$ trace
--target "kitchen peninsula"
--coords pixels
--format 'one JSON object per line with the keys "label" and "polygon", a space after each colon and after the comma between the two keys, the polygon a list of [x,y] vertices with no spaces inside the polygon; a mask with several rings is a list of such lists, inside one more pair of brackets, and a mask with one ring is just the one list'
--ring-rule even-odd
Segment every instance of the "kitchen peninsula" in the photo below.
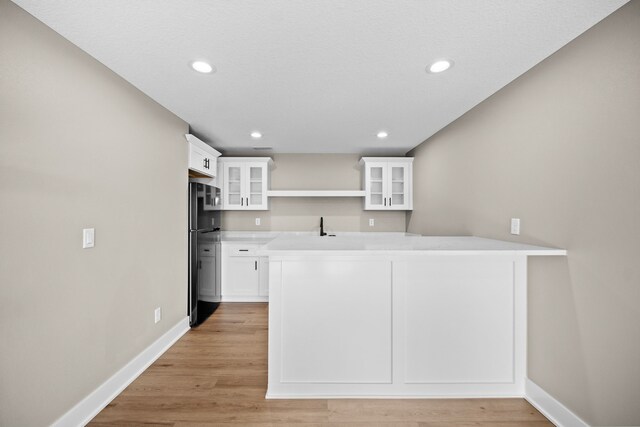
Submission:
{"label": "kitchen peninsula", "polygon": [[269,331],[268,398],[353,397],[409,396],[424,397],[523,396],[526,373],[527,293],[527,256],[566,256],[565,250],[473,237],[367,236],[346,236],[328,237],[283,235],[263,246],[259,254],[269,257]]}

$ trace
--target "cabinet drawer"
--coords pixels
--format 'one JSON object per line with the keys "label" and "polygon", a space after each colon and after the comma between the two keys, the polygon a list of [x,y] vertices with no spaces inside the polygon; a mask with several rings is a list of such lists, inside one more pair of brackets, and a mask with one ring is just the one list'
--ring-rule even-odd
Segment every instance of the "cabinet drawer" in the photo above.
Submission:
{"label": "cabinet drawer", "polygon": [[235,248],[229,251],[229,256],[256,256],[256,253],[258,248],[256,247],[245,247],[241,248]]}
{"label": "cabinet drawer", "polygon": [[232,245],[228,246],[226,251],[227,255],[232,257],[239,256],[256,256],[257,249],[262,245],[258,244],[248,244],[246,245]]}
{"label": "cabinet drawer", "polygon": [[198,251],[200,256],[208,256],[212,257],[215,256],[215,246],[212,244],[208,244],[206,245],[199,245]]}

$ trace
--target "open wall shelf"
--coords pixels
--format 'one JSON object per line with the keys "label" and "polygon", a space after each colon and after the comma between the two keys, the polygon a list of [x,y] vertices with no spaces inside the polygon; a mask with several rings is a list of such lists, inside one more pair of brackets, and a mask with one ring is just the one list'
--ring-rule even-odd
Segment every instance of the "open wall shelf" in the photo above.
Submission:
{"label": "open wall shelf", "polygon": [[267,192],[268,197],[365,197],[365,190],[271,190]]}

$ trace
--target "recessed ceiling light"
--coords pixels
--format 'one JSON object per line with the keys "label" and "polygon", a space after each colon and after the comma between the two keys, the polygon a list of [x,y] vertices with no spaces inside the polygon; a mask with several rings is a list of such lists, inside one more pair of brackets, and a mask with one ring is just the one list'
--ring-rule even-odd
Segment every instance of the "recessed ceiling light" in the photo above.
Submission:
{"label": "recessed ceiling light", "polygon": [[202,73],[211,73],[215,70],[214,69],[211,65],[206,62],[202,61],[195,61],[191,63],[192,68],[196,71]]}
{"label": "recessed ceiling light", "polygon": [[443,59],[442,60],[438,60],[431,64],[428,68],[428,72],[433,73],[439,73],[445,71],[450,68],[453,64],[452,60]]}
{"label": "recessed ceiling light", "polygon": [[256,139],[260,139],[262,136],[261,132],[255,131],[250,134],[252,138]]}
{"label": "recessed ceiling light", "polygon": [[384,139],[387,138],[388,134],[386,131],[381,131],[377,133],[377,137],[380,139]]}

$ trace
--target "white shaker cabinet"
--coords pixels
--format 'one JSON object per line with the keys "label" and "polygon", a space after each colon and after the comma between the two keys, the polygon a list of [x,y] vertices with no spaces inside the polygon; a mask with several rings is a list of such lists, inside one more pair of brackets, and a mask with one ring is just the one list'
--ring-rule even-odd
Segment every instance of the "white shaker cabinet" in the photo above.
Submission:
{"label": "white shaker cabinet", "polygon": [[261,245],[253,243],[246,244],[242,244],[231,242],[222,242],[222,301],[229,302],[263,302],[268,301],[268,258],[256,256],[256,252]]}
{"label": "white shaker cabinet", "polygon": [[363,185],[365,192],[364,210],[412,210],[413,206],[412,195],[412,166],[413,158],[396,157],[363,157],[361,160],[363,179]]}
{"label": "white shaker cabinet", "polygon": [[267,192],[269,188],[269,166],[271,162],[271,158],[220,158],[219,162],[222,169],[223,210],[268,210],[268,205]]}
{"label": "white shaker cabinet", "polygon": [[217,172],[217,158],[222,154],[190,133],[185,135],[189,145],[188,166],[189,170],[196,173],[196,177],[200,175],[210,177],[215,177]]}
{"label": "white shaker cabinet", "polygon": [[219,302],[220,289],[215,287],[220,285],[220,279],[215,276],[219,274],[218,267],[220,261],[219,248],[219,243],[203,243],[199,245],[198,250],[200,253],[200,259],[198,267],[198,299],[210,302]]}

